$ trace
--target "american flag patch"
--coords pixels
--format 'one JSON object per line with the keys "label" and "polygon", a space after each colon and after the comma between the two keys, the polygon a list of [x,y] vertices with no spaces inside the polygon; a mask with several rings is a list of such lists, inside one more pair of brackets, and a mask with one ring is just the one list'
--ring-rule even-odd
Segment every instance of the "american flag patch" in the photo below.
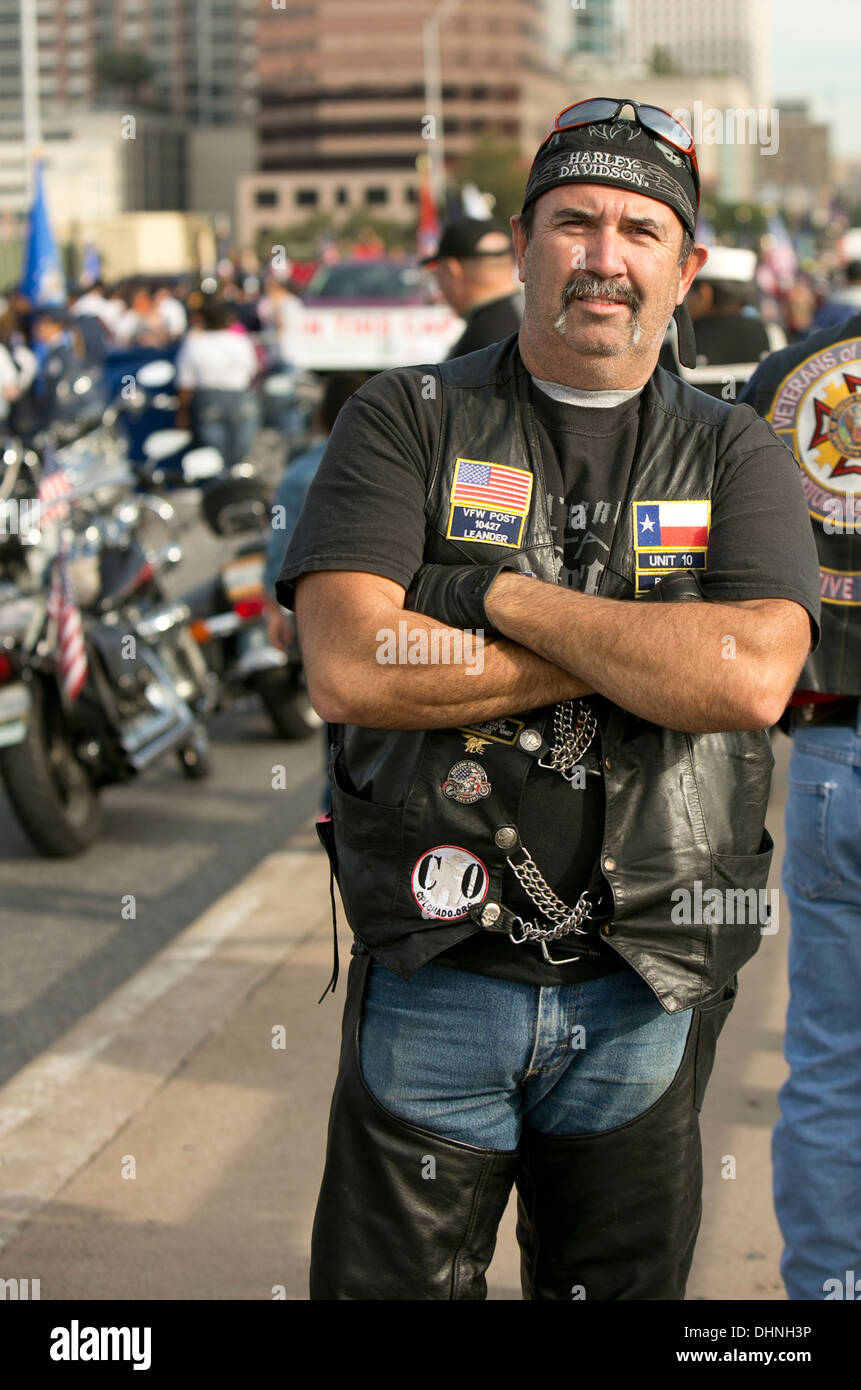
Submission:
{"label": "american flag patch", "polygon": [[500,464],[459,458],[456,463],[455,478],[450,500],[452,504],[461,504],[525,514],[529,508],[533,478],[531,473]]}

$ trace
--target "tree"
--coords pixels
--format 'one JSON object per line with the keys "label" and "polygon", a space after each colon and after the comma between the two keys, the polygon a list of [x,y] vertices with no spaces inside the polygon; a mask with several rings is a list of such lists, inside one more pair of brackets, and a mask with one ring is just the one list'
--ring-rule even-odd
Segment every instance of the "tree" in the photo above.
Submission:
{"label": "tree", "polygon": [[674,76],[681,75],[681,71],[668,49],[661,46],[654,46],[649,61],[649,71],[652,76]]}
{"label": "tree", "polygon": [[493,135],[480,135],[465,155],[456,162],[452,171],[455,181],[460,185],[474,183],[481,192],[492,194],[496,201],[493,210],[493,216],[504,223],[514,214],[520,212],[529,166],[521,157],[517,144],[500,142]]}
{"label": "tree", "polygon": [[99,83],[106,86],[124,88],[134,94],[152,78],[154,69],[151,60],[145,55],[134,50],[104,49],[97,52],[94,68]]}

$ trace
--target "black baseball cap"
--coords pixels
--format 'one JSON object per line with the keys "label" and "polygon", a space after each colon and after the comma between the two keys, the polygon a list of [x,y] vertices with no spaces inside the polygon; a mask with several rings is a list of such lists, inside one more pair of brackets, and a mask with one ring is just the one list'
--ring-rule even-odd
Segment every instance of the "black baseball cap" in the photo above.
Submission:
{"label": "black baseball cap", "polygon": [[[494,257],[513,254],[509,228],[497,220],[487,219],[463,218],[445,224],[436,252],[432,255],[421,260],[421,265],[430,265],[444,257],[463,259]],[[505,237],[505,246],[501,242],[500,237]]]}

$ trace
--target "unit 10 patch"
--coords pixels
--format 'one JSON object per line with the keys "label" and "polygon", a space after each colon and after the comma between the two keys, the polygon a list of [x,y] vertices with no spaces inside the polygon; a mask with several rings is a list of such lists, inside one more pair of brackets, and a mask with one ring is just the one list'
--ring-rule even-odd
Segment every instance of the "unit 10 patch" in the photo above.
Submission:
{"label": "unit 10 patch", "polygon": [[641,593],[655,586],[664,574],[692,569],[706,569],[710,518],[710,501],[706,499],[705,500],[634,501],[634,543],[636,567],[636,592]]}

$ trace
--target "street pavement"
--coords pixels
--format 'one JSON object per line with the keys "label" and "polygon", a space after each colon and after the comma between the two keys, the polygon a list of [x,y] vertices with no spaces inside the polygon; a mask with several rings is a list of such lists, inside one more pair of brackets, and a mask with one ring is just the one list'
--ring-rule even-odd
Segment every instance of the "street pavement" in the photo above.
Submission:
{"label": "street pavement", "polygon": [[[265,855],[279,849],[315,809],[320,799],[323,761],[322,736],[292,743],[278,739],[256,697],[249,695],[211,720],[212,768],[209,778],[189,781],[181,774],[177,758],[170,753],[130,782],[102,790],[102,836],[85,854],[67,859],[44,859],[32,849],[0,789],[0,1085],[57,1039],[255,867]],[[184,561],[165,577],[170,592],[176,595],[202,581],[238,543],[221,541],[194,520],[197,501],[191,494],[172,495],[186,523],[181,534]],[[285,769],[273,787],[273,767]]]}
{"label": "street pavement", "polygon": [[[335,1075],[349,936],[341,916],[342,975],[335,994],[317,1003],[332,970],[332,945],[327,866],[308,819],[282,844],[0,1088],[0,1277],[40,1279],[42,1299],[307,1299],[308,1248],[323,1158],[329,1098]],[[786,1073],[782,1050],[789,915],[783,910],[776,935],[763,937],[760,952],[742,971],[740,995],[721,1038],[703,1113],[704,1217],[687,1297],[694,1300],[779,1300],[785,1297],[778,1270],[780,1239],[771,1204],[770,1133],[777,1115],[776,1093]],[[504,1217],[488,1279],[491,1300],[520,1300],[513,1202]],[[779,883],[788,741],[776,736],[777,765],[769,826],[776,842],[771,885]]]}

